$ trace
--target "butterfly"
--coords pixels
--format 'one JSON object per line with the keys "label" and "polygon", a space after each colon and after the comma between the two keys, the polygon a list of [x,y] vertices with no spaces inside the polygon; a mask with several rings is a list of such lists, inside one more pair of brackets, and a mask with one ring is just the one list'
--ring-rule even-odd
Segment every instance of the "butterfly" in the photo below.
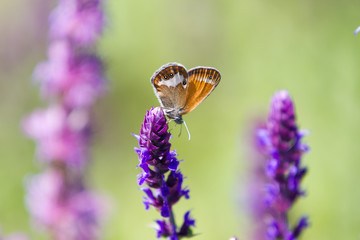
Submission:
{"label": "butterfly", "polygon": [[170,119],[172,119],[179,124],[183,123],[182,116],[194,110],[216,87],[219,83],[221,78],[219,71],[214,68],[208,67],[196,67],[187,71],[185,67],[178,63],[169,63],[164,65],[157,70],[150,79],[155,93],[166,116]]}

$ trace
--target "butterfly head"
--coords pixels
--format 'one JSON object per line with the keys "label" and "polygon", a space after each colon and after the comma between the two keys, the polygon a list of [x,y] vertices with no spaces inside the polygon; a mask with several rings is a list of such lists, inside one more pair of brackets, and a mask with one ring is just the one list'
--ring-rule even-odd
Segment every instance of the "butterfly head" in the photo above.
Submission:
{"label": "butterfly head", "polygon": [[175,117],[174,122],[178,124],[182,124],[184,122],[181,116],[180,116],[176,118]]}

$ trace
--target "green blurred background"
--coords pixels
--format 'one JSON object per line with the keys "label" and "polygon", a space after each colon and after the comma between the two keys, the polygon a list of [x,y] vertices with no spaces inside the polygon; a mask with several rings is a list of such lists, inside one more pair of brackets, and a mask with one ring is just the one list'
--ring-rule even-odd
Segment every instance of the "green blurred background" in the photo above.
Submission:
{"label": "green blurred background", "polygon": [[[353,32],[360,23],[360,1],[314,0],[289,1],[283,0],[202,0],[196,1],[148,0],[138,1],[108,0],[106,4],[108,23],[98,49],[107,66],[109,91],[97,104],[95,110],[96,129],[92,149],[93,161],[89,169],[89,182],[92,187],[111,198],[112,205],[109,210],[109,218],[104,222],[103,239],[156,239],[151,225],[159,216],[153,209],[145,211],[142,202],[142,195],[136,181],[138,159],[132,148],[138,143],[130,133],[138,133],[146,110],[158,104],[149,80],[155,70],[165,63],[177,61],[189,68],[200,65],[215,67],[222,73],[222,80],[215,92],[185,119],[192,135],[190,142],[185,132],[171,141],[183,161],[180,166],[186,178],[185,183],[190,189],[190,200],[182,200],[174,207],[179,223],[184,212],[191,209],[196,222],[195,232],[201,234],[193,239],[204,240],[227,239],[235,234],[241,239],[249,239],[251,224],[246,203],[245,180],[250,159],[247,155],[249,144],[247,134],[255,119],[266,116],[270,98],[276,90],[287,89],[294,98],[299,126],[312,131],[305,139],[312,149],[303,159],[309,170],[302,187],[307,190],[307,196],[296,203],[292,213],[294,218],[306,213],[310,217],[311,227],[304,232],[302,239],[359,239],[360,235],[360,150],[359,146],[360,130],[360,36],[354,36]],[[43,169],[34,160],[35,144],[24,136],[20,128],[20,120],[34,109],[45,105],[39,97],[37,88],[31,81],[32,72],[37,63],[46,59],[46,45],[47,17],[56,1],[39,0],[25,1],[0,1],[0,222],[3,232],[23,231],[35,239],[46,239],[45,235],[31,229],[28,215],[24,207],[24,175],[38,173]],[[174,135],[178,134],[179,128],[174,128]]]}

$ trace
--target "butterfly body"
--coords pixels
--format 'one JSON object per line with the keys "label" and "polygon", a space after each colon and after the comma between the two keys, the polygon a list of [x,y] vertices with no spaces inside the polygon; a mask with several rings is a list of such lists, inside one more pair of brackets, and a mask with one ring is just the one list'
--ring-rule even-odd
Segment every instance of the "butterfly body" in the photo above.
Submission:
{"label": "butterfly body", "polygon": [[221,77],[220,73],[215,68],[205,67],[197,67],[187,71],[183,65],[176,63],[170,63],[163,66],[155,72],[151,78],[151,82],[155,93],[167,117],[174,120],[176,123],[180,124],[183,122],[182,115],[189,113],[199,105],[215,88],[219,84]]}

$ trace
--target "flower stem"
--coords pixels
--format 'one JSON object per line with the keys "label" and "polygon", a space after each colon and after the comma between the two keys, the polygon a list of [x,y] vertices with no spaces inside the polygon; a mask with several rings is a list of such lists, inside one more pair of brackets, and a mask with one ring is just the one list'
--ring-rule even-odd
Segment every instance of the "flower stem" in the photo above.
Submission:
{"label": "flower stem", "polygon": [[172,239],[176,240],[178,239],[177,237],[176,228],[175,217],[173,212],[172,207],[170,207],[169,212],[169,219],[172,229],[172,233],[174,238]]}

